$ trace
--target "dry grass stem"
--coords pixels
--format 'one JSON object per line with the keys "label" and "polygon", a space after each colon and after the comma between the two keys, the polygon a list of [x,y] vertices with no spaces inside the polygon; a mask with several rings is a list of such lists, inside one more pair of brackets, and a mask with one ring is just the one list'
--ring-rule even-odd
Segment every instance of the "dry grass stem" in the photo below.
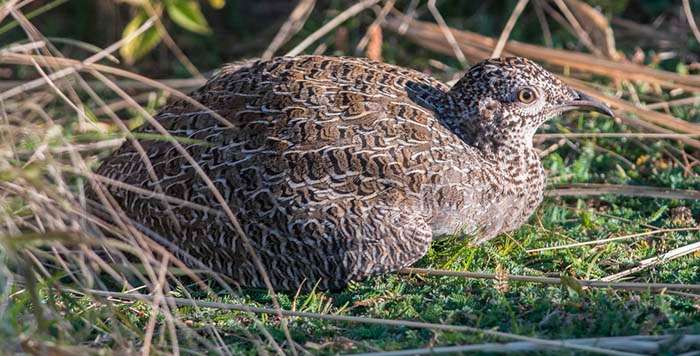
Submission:
{"label": "dry grass stem", "polygon": [[312,44],[322,37],[347,20],[375,4],[380,0],[364,0],[357,3],[347,9],[313,33],[305,38],[304,40],[286,54],[286,56],[295,56],[300,54]]}
{"label": "dry grass stem", "polygon": [[617,52],[614,33],[606,16],[597,9],[583,1],[579,0],[564,0],[571,11],[579,21],[579,23],[588,34],[594,46],[600,49],[606,57],[615,60],[621,60],[621,55]]}
{"label": "dry grass stem", "polygon": [[441,32],[449,44],[455,56],[461,64],[463,68],[466,68],[468,64],[465,56],[457,42],[452,32],[445,21],[440,12],[435,4],[436,0],[429,0],[427,5],[429,10],[436,21]]}
{"label": "dry grass stem", "polygon": [[661,229],[634,234],[613,237],[602,239],[569,244],[526,250],[527,253],[533,253],[578,247],[592,245],[598,245],[616,241],[626,240],[631,239],[669,233],[673,232],[700,231],[700,227],[694,227],[692,228],[683,228]]}
{"label": "dry grass stem", "polygon": [[[599,288],[606,288],[637,291],[647,291],[662,292],[666,290],[689,291],[700,291],[700,284],[680,284],[658,283],[617,282],[601,280],[576,280],[582,287]],[[493,280],[497,279],[496,273],[470,272],[419,268],[404,268],[396,273],[412,275],[411,274],[431,276],[441,276],[456,277],[474,279],[488,279]],[[562,284],[561,278],[517,275],[508,274],[506,278],[510,281],[538,283],[558,285]]]}
{"label": "dry grass stem", "polygon": [[670,261],[677,258],[682,257],[700,250],[700,241],[678,248],[672,250],[668,252],[640,261],[638,266],[634,267],[606,277],[602,278],[603,281],[615,281],[648,268]]}
{"label": "dry grass stem", "polygon": [[[580,71],[622,80],[623,79],[643,81],[661,85],[668,88],[674,88],[679,87],[694,92],[700,91],[700,76],[685,76],[675,73],[663,71],[632,63],[621,63],[583,53],[549,48],[510,40],[506,44],[504,51],[509,54],[522,56],[546,62],[559,67],[566,67]],[[448,53],[445,49],[449,45],[442,35],[442,31],[437,25],[417,20],[411,20],[404,35],[408,38],[430,49],[447,54],[453,54],[452,50]],[[497,41],[492,38],[472,32],[462,30],[450,29],[459,45],[465,53],[483,54],[493,50]],[[390,16],[384,24],[390,30],[397,31],[402,22],[402,16],[394,17]],[[471,58],[475,60],[483,59],[489,55]]]}
{"label": "dry grass stem", "polygon": [[700,43],[700,31],[698,28],[693,15],[689,2],[689,0],[682,0],[683,9],[689,26],[690,27],[695,38],[698,43]]}
{"label": "dry grass stem", "polygon": [[597,56],[602,56],[602,52],[594,45],[589,35],[581,26],[581,25],[569,8],[563,0],[553,0],[554,2],[559,8],[563,14],[574,30],[574,33],[585,46],[592,52]]}
{"label": "dry grass stem", "polygon": [[163,41],[168,48],[174,55],[178,61],[182,64],[193,77],[201,79],[205,77],[202,74],[190,60],[187,56],[177,44],[165,27],[161,19],[162,14],[158,13],[148,1],[144,1],[142,4],[151,17],[156,19],[155,25],[157,30]]}
{"label": "dry grass stem", "polygon": [[[106,48],[82,61],[79,65],[89,65],[97,62],[117,51],[123,46],[150,28],[155,23],[156,19],[152,17],[146,21],[135,31],[128,36],[118,41]],[[45,84],[46,80],[43,76],[34,80],[9,88],[7,91],[0,93],[0,101],[5,101],[25,92],[36,89]],[[79,70],[77,66],[67,67],[62,70],[55,72],[48,76],[49,79],[54,81],[74,73]],[[3,52],[0,52],[0,64],[2,61]]]}
{"label": "dry grass stem", "polygon": [[[381,35],[381,25],[390,11],[393,10],[395,4],[395,0],[387,0],[378,15],[369,27],[365,34],[363,36],[358,43],[355,49],[355,54],[359,55],[363,52],[365,48],[369,43],[374,31],[378,31]],[[381,46],[379,49],[381,53]],[[376,52],[376,49],[373,50]]]}
{"label": "dry grass stem", "polygon": [[[670,349],[679,352],[691,349],[700,343],[700,335],[684,335],[680,339],[675,335],[664,335],[656,336],[638,335],[636,336],[608,337],[576,339],[567,339],[566,342],[576,344],[594,346],[611,350],[615,350],[627,355],[631,354],[635,355],[654,354]],[[399,356],[445,354],[472,353],[495,353],[500,354],[542,352],[553,351],[551,347],[528,342],[512,342],[510,343],[495,343],[438,347],[394,351],[353,354],[357,356]]]}
{"label": "dry grass stem", "polygon": [[536,134],[534,138],[543,140],[567,138],[624,138],[647,139],[669,139],[692,138],[700,138],[700,134],[688,134],[666,133],[649,133],[627,132],[616,132],[612,133],[548,133]]}
{"label": "dry grass stem", "polygon": [[272,58],[275,52],[280,48],[291,38],[302,29],[308,18],[312,12],[316,4],[316,0],[301,0],[294,9],[279,30],[261,57],[263,59],[268,59]]}
{"label": "dry grass stem", "polygon": [[535,0],[534,3],[535,12],[541,27],[546,48],[553,48],[553,42],[550,28],[542,8],[542,0]]}
{"label": "dry grass stem", "polygon": [[501,57],[502,52],[505,45],[515,24],[525,8],[529,0],[519,0],[512,12],[498,39],[498,41],[491,54],[490,58],[496,58]]}
{"label": "dry grass stem", "polygon": [[[150,85],[152,88],[159,89],[177,97],[202,110],[209,114],[226,127],[232,127],[232,124],[218,113],[198,102],[182,92],[166,85],[158,81],[128,71],[113,67],[94,63],[92,64],[87,64],[80,61],[65,58],[53,57],[48,59],[44,56],[13,54],[0,54],[0,63],[28,65],[35,62],[42,66],[59,66],[70,67],[82,72],[100,72],[119,76],[140,82],[145,85]],[[7,100],[6,91],[0,94],[0,101]]]}
{"label": "dry grass stem", "polygon": [[[450,325],[394,319],[386,319],[316,313],[273,309],[269,308],[252,307],[246,305],[214,302],[180,298],[164,297],[168,302],[181,306],[196,306],[202,308],[209,308],[252,312],[260,314],[282,314],[286,317],[294,317],[309,318],[342,322],[369,324],[447,331],[476,333],[501,338],[526,341],[559,349],[567,349],[614,355],[622,355],[616,351],[593,346],[573,344],[557,340],[548,340],[519,335],[492,330],[460,325]],[[89,293],[99,296],[129,300],[136,300],[152,302],[155,297],[132,293],[122,293],[90,290]],[[76,293],[83,293],[78,291],[72,291]]]}
{"label": "dry grass stem", "polygon": [[382,61],[382,56],[383,36],[381,27],[377,25],[373,25],[368,29],[367,34],[370,34],[366,54],[367,58],[373,60],[378,61]]}
{"label": "dry grass stem", "polygon": [[700,101],[700,97],[696,96],[691,97],[679,99],[648,104],[645,105],[646,108],[650,110],[656,110],[663,109],[667,110],[672,107],[678,106],[689,105],[697,105]]}
{"label": "dry grass stem", "polygon": [[22,7],[17,5],[18,0],[7,0],[0,8],[0,22],[2,22],[7,15],[13,10],[18,10]]}
{"label": "dry grass stem", "polygon": [[700,199],[700,191],[692,190],[680,190],[657,187],[624,185],[602,184],[596,184],[591,183],[587,184],[571,184],[561,185],[546,191],[544,195],[553,197],[562,196],[597,196],[611,194],[632,197],[640,197],[670,199],[683,199],[696,200]]}

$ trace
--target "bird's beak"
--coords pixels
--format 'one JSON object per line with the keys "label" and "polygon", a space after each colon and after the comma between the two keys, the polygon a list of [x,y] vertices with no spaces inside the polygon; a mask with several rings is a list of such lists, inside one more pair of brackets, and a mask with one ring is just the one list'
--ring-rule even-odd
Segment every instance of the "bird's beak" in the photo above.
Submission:
{"label": "bird's beak", "polygon": [[609,116],[614,118],[614,114],[610,107],[598,100],[582,92],[575,90],[576,97],[572,100],[565,103],[557,106],[552,109],[557,114],[569,111],[582,109],[586,110],[595,111]]}

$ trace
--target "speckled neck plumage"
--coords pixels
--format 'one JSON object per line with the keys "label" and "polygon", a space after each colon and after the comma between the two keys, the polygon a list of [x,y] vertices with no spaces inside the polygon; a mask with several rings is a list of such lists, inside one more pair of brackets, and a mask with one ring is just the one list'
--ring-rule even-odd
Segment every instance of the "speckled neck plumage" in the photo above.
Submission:
{"label": "speckled neck plumage", "polygon": [[[475,66],[452,88],[417,71],[359,58],[312,56],[274,58],[268,61],[250,61],[226,67],[191,96],[229,121],[227,126],[184,100],[177,100],[164,108],[155,118],[174,136],[190,138],[184,147],[205,171],[235,213],[276,289],[318,288],[341,288],[350,281],[408,266],[425,254],[434,236],[463,232],[478,243],[520,226],[540,203],[545,176],[531,142],[535,129],[551,115],[553,105],[573,96],[572,92],[538,65],[520,58],[489,60]],[[226,216],[172,202],[166,207],[175,215],[164,214],[165,203],[156,198],[112,186],[108,189],[129,217],[168,240],[173,251],[187,262],[193,257],[244,286],[263,287],[261,275]],[[159,179],[152,180],[135,146],[129,141],[102,163],[97,173],[150,191],[159,187],[167,195],[216,210],[222,209],[201,177],[168,141],[143,139],[139,141]],[[535,88],[524,94],[512,89],[530,86]],[[146,125],[141,132],[156,133]]]}

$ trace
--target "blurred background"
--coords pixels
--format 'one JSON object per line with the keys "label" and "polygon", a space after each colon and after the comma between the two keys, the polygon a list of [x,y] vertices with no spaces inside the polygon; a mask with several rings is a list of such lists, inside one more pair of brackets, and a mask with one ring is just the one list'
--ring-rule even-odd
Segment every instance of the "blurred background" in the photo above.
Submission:
{"label": "blurred background", "polygon": [[[31,18],[32,22],[45,36],[85,42],[100,47],[105,47],[123,37],[125,28],[139,17],[147,17],[150,11],[163,14],[162,20],[172,38],[196,67],[203,71],[213,69],[225,62],[261,56],[297,5],[297,1],[275,0],[216,0],[206,1],[184,0],[150,0],[150,10],[139,0],[36,0],[26,5],[22,10]],[[664,0],[593,0],[585,2],[607,19],[614,34],[614,46],[629,60],[658,64],[673,71],[679,63],[692,64],[698,59],[698,47],[680,1]],[[534,0],[524,9],[509,37],[515,40],[577,51],[588,51],[556,1]],[[472,31],[497,38],[518,1],[475,1],[441,0],[436,3],[447,24],[452,28]],[[314,45],[312,51],[320,44],[327,46],[323,53],[337,55],[357,55],[356,46],[381,10],[381,5],[374,5],[345,21]],[[130,68],[155,77],[188,76],[188,70],[172,57],[172,51],[159,39],[152,39],[135,54]],[[305,1],[310,11],[301,13],[304,25],[275,52],[281,55],[347,8],[357,2],[338,0]],[[390,31],[383,31],[382,53],[385,61],[415,66],[426,65],[426,58],[435,56]],[[397,10],[416,8],[414,16],[424,20],[433,20],[425,1],[398,0],[394,5]],[[586,30],[604,25],[591,23],[594,19],[567,0],[568,7]],[[7,43],[26,38],[20,28],[2,29],[0,41]],[[73,43],[59,43],[55,44],[69,57],[87,56],[85,51]],[[456,68],[459,62],[446,56],[437,57]],[[178,7],[183,11],[169,11],[186,15],[172,17],[167,9]],[[605,38],[590,38],[597,46],[605,42]],[[549,29],[543,31],[543,21]]]}

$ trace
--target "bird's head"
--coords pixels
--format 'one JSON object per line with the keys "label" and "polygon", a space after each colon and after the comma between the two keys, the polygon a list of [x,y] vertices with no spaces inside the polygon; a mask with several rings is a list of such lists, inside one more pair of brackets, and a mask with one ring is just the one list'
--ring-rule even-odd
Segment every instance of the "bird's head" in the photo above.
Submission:
{"label": "bird's head", "polygon": [[465,109],[452,119],[451,124],[467,139],[495,143],[505,140],[515,140],[522,139],[530,143],[537,128],[548,120],[564,112],[580,109],[596,111],[613,117],[611,109],[603,103],[569,87],[551,73],[532,61],[519,57],[487,59],[471,67],[465,75],[452,88],[448,94],[454,104]]}

